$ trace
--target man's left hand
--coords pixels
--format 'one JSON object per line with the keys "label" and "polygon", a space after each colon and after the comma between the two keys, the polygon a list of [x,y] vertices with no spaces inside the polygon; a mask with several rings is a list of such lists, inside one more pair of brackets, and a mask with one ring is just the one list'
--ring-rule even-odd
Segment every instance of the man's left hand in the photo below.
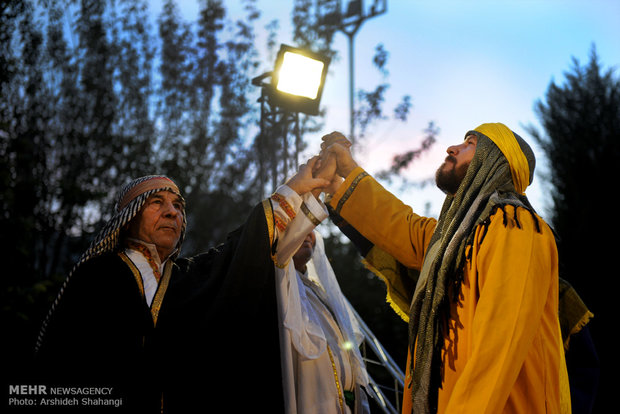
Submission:
{"label": "man's left hand", "polygon": [[[320,157],[316,156],[309,159],[307,163],[301,165],[298,171],[286,184],[298,194],[301,195],[305,194],[309,192],[314,192],[313,190],[320,192],[322,188],[328,186],[330,183],[331,176],[327,178],[323,177],[323,174],[328,174],[329,172],[328,166],[330,166],[331,162],[326,164],[318,170],[322,171],[321,176],[313,177],[313,169],[319,158]],[[331,174],[335,171],[335,165]]]}

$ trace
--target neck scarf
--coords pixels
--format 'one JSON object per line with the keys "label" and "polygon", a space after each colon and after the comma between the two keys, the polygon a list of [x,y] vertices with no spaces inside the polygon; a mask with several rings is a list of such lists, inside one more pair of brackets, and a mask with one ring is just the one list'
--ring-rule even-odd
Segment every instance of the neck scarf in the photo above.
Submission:
{"label": "neck scarf", "polygon": [[457,295],[462,280],[466,246],[473,242],[474,229],[483,222],[499,207],[510,205],[527,209],[534,215],[534,211],[523,192],[533,177],[535,159],[531,148],[517,135],[501,124],[484,124],[464,136],[475,134],[478,138],[476,152],[456,194],[446,196],[435,231],[431,239],[410,308],[409,329],[409,343],[411,355],[415,355],[415,365],[412,369],[412,387],[413,409],[415,413],[428,413],[436,411],[437,392],[440,384],[441,350],[443,343],[443,326],[449,311],[450,299],[448,293],[451,289]]}
{"label": "neck scarf", "polygon": [[[35,348],[35,352],[40,348],[50,319],[60,300],[72,276],[79,266],[89,260],[108,252],[114,251],[123,247],[121,241],[122,231],[133,218],[140,212],[146,201],[152,195],[161,191],[171,191],[183,199],[177,186],[170,178],[160,175],[150,175],[135,179],[123,187],[118,195],[114,210],[115,214],[108,221],[92,242],[87,250],[82,255],[65,280],[45,319],[39,332]],[[185,210],[183,212],[183,221],[180,238],[176,250],[170,258],[174,259],[178,254],[184,237],[186,226]]]}
{"label": "neck scarf", "polygon": [[[156,250],[152,250],[147,246],[141,242],[129,238],[126,242],[126,246],[130,249],[134,250],[142,254],[146,260],[153,272],[155,279],[159,282],[161,278],[161,273],[160,268],[161,262]],[[155,249],[154,244],[151,248]]]}

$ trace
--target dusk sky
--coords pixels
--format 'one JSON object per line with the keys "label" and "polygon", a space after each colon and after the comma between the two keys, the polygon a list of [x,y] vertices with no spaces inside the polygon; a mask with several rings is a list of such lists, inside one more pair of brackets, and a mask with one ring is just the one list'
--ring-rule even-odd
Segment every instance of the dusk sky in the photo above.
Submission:
{"label": "dusk sky", "polygon": [[[591,50],[594,44],[603,69],[616,68],[620,65],[620,0],[388,0],[387,13],[365,21],[355,38],[356,88],[373,89],[383,80],[371,63],[377,45],[382,44],[389,53],[387,81],[391,86],[386,95],[385,111],[388,116],[404,95],[411,95],[413,107],[407,123],[389,119],[372,126],[355,153],[356,160],[371,173],[387,168],[393,155],[417,147],[430,120],[441,130],[432,150],[410,168],[406,175],[413,179],[430,178],[446,156],[447,146],[461,141],[466,131],[486,122],[502,122],[529,142],[536,152],[538,174],[546,169],[544,157],[524,128],[525,124],[540,127],[533,109],[536,101],[543,98],[550,82],[564,83],[564,73],[571,69],[573,56],[582,66],[588,63]],[[348,45],[346,35],[337,33],[334,46],[340,57],[330,65],[321,106],[326,109],[325,133],[335,130],[349,133]],[[292,40],[290,16],[293,1],[258,0],[257,5],[262,14],[257,26],[257,50],[265,51],[264,26],[276,18],[280,21],[278,42],[296,46]],[[431,185],[419,190],[401,191],[398,186],[388,187],[416,211],[436,216],[439,212],[444,196],[435,186]],[[545,218],[549,204],[544,195],[548,190],[538,176],[526,192],[535,208]],[[194,0],[178,1],[184,18],[191,20],[197,15],[198,5]],[[225,1],[231,21],[243,16],[239,1]],[[306,137],[309,144],[307,158],[319,149],[321,134]],[[271,70],[274,62],[264,61],[264,71]],[[152,2],[153,12],[159,14],[157,2]],[[365,0],[365,8],[373,2]]]}

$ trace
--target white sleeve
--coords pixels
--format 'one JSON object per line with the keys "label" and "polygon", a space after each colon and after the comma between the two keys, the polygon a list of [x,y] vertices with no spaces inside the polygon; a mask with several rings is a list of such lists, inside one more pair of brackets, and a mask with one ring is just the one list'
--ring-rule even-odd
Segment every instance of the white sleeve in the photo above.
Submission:
{"label": "white sleeve", "polygon": [[275,224],[275,237],[277,241],[276,254],[276,265],[283,268],[289,261],[301,245],[306,236],[329,215],[325,206],[310,193],[299,196],[296,192],[286,185],[281,185],[271,197],[270,201],[273,207]]}

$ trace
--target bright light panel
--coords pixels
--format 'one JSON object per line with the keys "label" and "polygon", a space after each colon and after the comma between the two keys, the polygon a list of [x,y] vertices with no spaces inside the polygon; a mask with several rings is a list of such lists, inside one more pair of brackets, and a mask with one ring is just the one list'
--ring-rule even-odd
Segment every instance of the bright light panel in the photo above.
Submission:
{"label": "bright light panel", "polygon": [[277,88],[279,91],[312,99],[316,99],[321,82],[321,77],[323,69],[324,63],[320,61],[298,54],[290,52],[285,52],[283,56],[282,64],[279,72]]}

